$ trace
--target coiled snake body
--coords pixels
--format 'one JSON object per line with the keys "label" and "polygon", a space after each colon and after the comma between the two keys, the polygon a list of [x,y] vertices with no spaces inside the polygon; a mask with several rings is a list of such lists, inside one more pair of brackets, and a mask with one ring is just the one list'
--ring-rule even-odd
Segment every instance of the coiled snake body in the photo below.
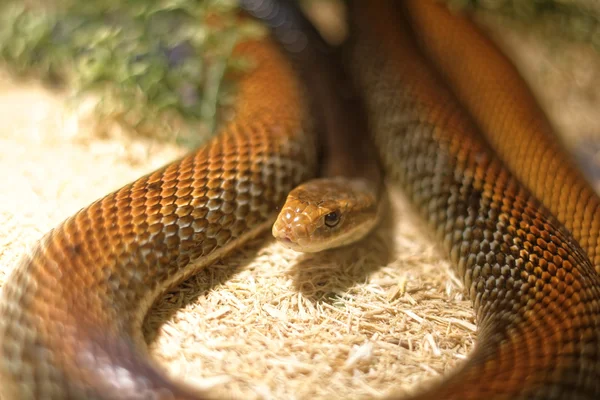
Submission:
{"label": "coiled snake body", "polygon": [[[316,143],[301,87],[289,63],[272,42],[264,41],[240,45],[236,50],[239,55],[251,56],[259,66],[240,81],[236,118],[213,140],[194,153],[111,194],[82,210],[45,236],[18,267],[3,289],[0,329],[0,392],[6,399],[47,398],[146,398],[171,394],[178,398],[193,398],[191,392],[177,387],[161,376],[134,347],[143,341],[140,328],[145,313],[161,292],[236,246],[272,225],[276,210],[291,189],[316,174]],[[193,267],[187,265],[196,259],[201,261]]]}
{"label": "coiled snake body", "polygon": [[[596,197],[551,140],[547,122],[513,68],[468,22],[447,13],[440,6],[421,0],[400,2],[355,0],[350,7],[352,37],[347,49],[349,71],[364,100],[373,137],[388,176],[401,183],[452,259],[476,310],[480,332],[478,346],[462,368],[419,398],[469,399],[494,398],[599,398],[600,390],[600,280],[596,272],[598,231]],[[209,397],[168,381],[136,350],[142,340],[139,327],[146,310],[162,291],[272,224],[275,211],[292,188],[316,174],[317,142],[302,88],[289,64],[268,40],[240,45],[236,51],[253,56],[259,66],[241,80],[236,118],[219,136],[198,151],[90,205],[45,236],[23,260],[4,287],[0,305],[0,394],[6,398],[204,398]],[[531,130],[534,139],[520,141],[518,150],[510,146],[514,131]],[[481,138],[480,129],[507,160],[506,168]],[[466,68],[453,68],[452,54],[460,51]],[[551,175],[562,182],[545,184],[537,180]],[[513,108],[510,114],[495,112],[507,103]],[[433,70],[427,59],[435,60],[438,70]],[[491,58],[478,58],[481,50]],[[547,158],[552,168],[539,162]]]}

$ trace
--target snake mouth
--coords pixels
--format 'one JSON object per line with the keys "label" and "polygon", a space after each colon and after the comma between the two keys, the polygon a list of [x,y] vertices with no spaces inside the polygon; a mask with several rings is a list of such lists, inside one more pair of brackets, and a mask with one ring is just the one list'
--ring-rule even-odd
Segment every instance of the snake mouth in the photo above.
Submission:
{"label": "snake mouth", "polygon": [[293,250],[303,252],[302,237],[307,236],[308,234],[305,228],[301,226],[301,229],[293,229],[298,227],[296,226],[292,226],[289,224],[283,223],[278,220],[274,224],[272,230],[272,234],[275,239],[285,247]]}
{"label": "snake mouth", "polygon": [[278,238],[278,240],[282,243],[286,245],[293,245],[293,241],[287,236],[283,236]]}
{"label": "snake mouth", "polygon": [[297,252],[306,252],[306,251],[303,246],[302,246],[290,239],[286,237],[282,238],[277,238],[277,241],[283,246]]}
{"label": "snake mouth", "polygon": [[272,233],[275,239],[285,247],[293,249],[297,248],[296,244],[291,238],[288,227],[281,228],[276,225],[274,225]]}
{"label": "snake mouth", "polygon": [[302,240],[300,240],[290,231],[289,227],[285,227],[282,229],[273,228],[273,235],[278,242],[283,246],[292,250],[299,252],[306,252],[305,245],[301,244]]}

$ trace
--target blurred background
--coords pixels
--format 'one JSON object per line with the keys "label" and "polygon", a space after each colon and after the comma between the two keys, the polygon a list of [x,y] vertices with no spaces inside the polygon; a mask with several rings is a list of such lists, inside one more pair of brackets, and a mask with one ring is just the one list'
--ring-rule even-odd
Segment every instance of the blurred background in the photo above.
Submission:
{"label": "blurred background", "polygon": [[[225,77],[228,71],[244,68],[252,60],[241,60],[229,57],[235,42],[250,35],[261,34],[261,28],[254,22],[239,18],[235,0],[92,0],[85,2],[70,0],[5,0],[0,7],[0,64],[12,78],[35,80],[62,92],[78,106],[94,104],[98,134],[109,134],[117,126],[135,133],[154,136],[191,146],[196,145],[212,132],[226,115],[235,87]],[[592,0],[445,0],[453,10],[473,12],[515,61],[532,86],[560,132],[568,137],[569,148],[578,151],[584,147],[587,159],[592,161],[598,121],[593,112],[598,94],[596,54],[600,49],[600,2]],[[345,35],[342,0],[304,0],[303,6],[328,39],[335,44],[340,44]]]}

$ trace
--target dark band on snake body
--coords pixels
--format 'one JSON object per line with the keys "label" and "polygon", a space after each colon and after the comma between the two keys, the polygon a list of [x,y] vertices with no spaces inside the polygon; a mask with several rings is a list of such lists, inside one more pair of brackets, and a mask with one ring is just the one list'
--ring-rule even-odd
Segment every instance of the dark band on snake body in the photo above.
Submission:
{"label": "dark band on snake body", "polygon": [[589,256],[597,271],[600,272],[600,199],[571,158],[565,151],[546,116],[527,85],[514,66],[489,38],[464,16],[453,15],[430,1],[404,0],[399,3],[424,54],[432,61],[431,65],[439,71],[462,105],[467,109],[485,137],[513,174],[528,187],[531,191],[560,222],[566,226]]}
{"label": "dark band on snake body", "polygon": [[[377,0],[367,2],[353,1],[350,12],[352,39],[349,45],[349,66],[365,98],[374,137],[388,174],[400,182],[447,252],[464,284],[476,311],[479,333],[476,349],[463,366],[436,387],[415,397],[425,399],[597,399],[600,394],[600,280],[587,256],[568,231],[509,171],[489,149],[471,119],[416,45],[407,20],[397,13],[397,3],[407,8],[425,6],[432,8],[428,27],[420,24],[419,29],[433,31],[440,14],[452,19],[439,5],[424,1],[400,2]],[[436,31],[437,40],[453,35],[453,30]],[[578,217],[571,206],[569,218]],[[494,92],[481,95],[493,97]],[[458,63],[463,60],[444,61]]]}
{"label": "dark band on snake body", "polygon": [[367,133],[366,117],[352,85],[352,80],[346,74],[337,50],[328,45],[314,26],[308,20],[301,10],[296,0],[241,0],[240,4],[253,15],[271,28],[273,35],[293,62],[304,84],[317,123],[322,124],[317,128],[323,145],[324,158],[321,175],[331,176],[362,177],[372,182],[377,189],[381,187],[382,175],[376,152]]}

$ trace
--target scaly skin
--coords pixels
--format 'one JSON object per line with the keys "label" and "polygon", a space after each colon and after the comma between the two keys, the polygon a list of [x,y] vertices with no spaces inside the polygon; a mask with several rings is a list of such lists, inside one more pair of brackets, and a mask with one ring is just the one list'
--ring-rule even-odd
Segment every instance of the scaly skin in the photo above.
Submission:
{"label": "scaly skin", "polygon": [[[314,175],[316,167],[315,141],[299,84],[286,60],[268,41],[241,45],[238,50],[258,61],[258,68],[241,80],[236,118],[220,135],[191,155],[139,180],[85,208],[44,237],[31,254],[26,256],[4,287],[0,301],[0,395],[4,399],[59,398],[208,398],[207,394],[193,392],[166,379],[144,355],[140,324],[149,306],[161,292],[269,226],[289,189]],[[527,191],[486,146],[476,127],[416,46],[393,1],[356,1],[351,9],[353,40],[348,47],[351,73],[364,97],[373,134],[388,175],[401,183],[446,250],[473,301],[480,330],[478,346],[463,367],[419,398],[444,399],[531,399],[570,398],[593,399],[600,397],[600,280],[583,249],[539,201]],[[563,217],[568,221],[587,216],[590,209],[576,197],[551,201],[568,201]],[[534,119],[538,108],[528,108]],[[449,27],[440,35],[453,35]],[[538,144],[523,142],[533,149]]]}
{"label": "scaly skin", "polygon": [[93,399],[202,398],[206,396],[171,383],[145,356],[140,327],[148,308],[162,292],[253,236],[270,228],[288,192],[294,187],[316,173],[316,142],[301,87],[290,64],[274,43],[266,40],[238,45],[237,55],[250,57],[258,66],[240,79],[236,117],[212,141],[184,158],[130,184],[85,208],[46,235],[21,262],[4,286],[0,300],[0,397],[4,400],[21,399]]}
{"label": "scaly skin", "polygon": [[548,120],[526,84],[513,65],[502,52],[465,17],[453,15],[446,9],[431,1],[407,0],[400,3],[422,49],[442,75],[457,97],[473,118],[488,141],[514,175],[528,187],[531,191],[570,231],[585,251],[596,268],[600,273],[600,199],[558,141]]}
{"label": "scaly skin", "polygon": [[[532,194],[527,191],[486,145],[469,116],[420,52],[396,6],[403,3],[407,8],[422,1],[410,3],[375,0],[353,2],[350,10],[352,39],[348,47],[348,65],[364,97],[373,135],[388,175],[400,182],[447,252],[464,284],[476,312],[479,331],[477,347],[463,366],[433,389],[416,396],[420,399],[593,399],[600,398],[600,280],[586,254],[569,233]],[[575,202],[566,207],[569,219],[579,217],[577,199],[571,198]],[[455,31],[441,29],[435,34],[449,36]],[[494,112],[502,113],[504,109],[498,105]],[[437,20],[423,30],[437,26]]]}

